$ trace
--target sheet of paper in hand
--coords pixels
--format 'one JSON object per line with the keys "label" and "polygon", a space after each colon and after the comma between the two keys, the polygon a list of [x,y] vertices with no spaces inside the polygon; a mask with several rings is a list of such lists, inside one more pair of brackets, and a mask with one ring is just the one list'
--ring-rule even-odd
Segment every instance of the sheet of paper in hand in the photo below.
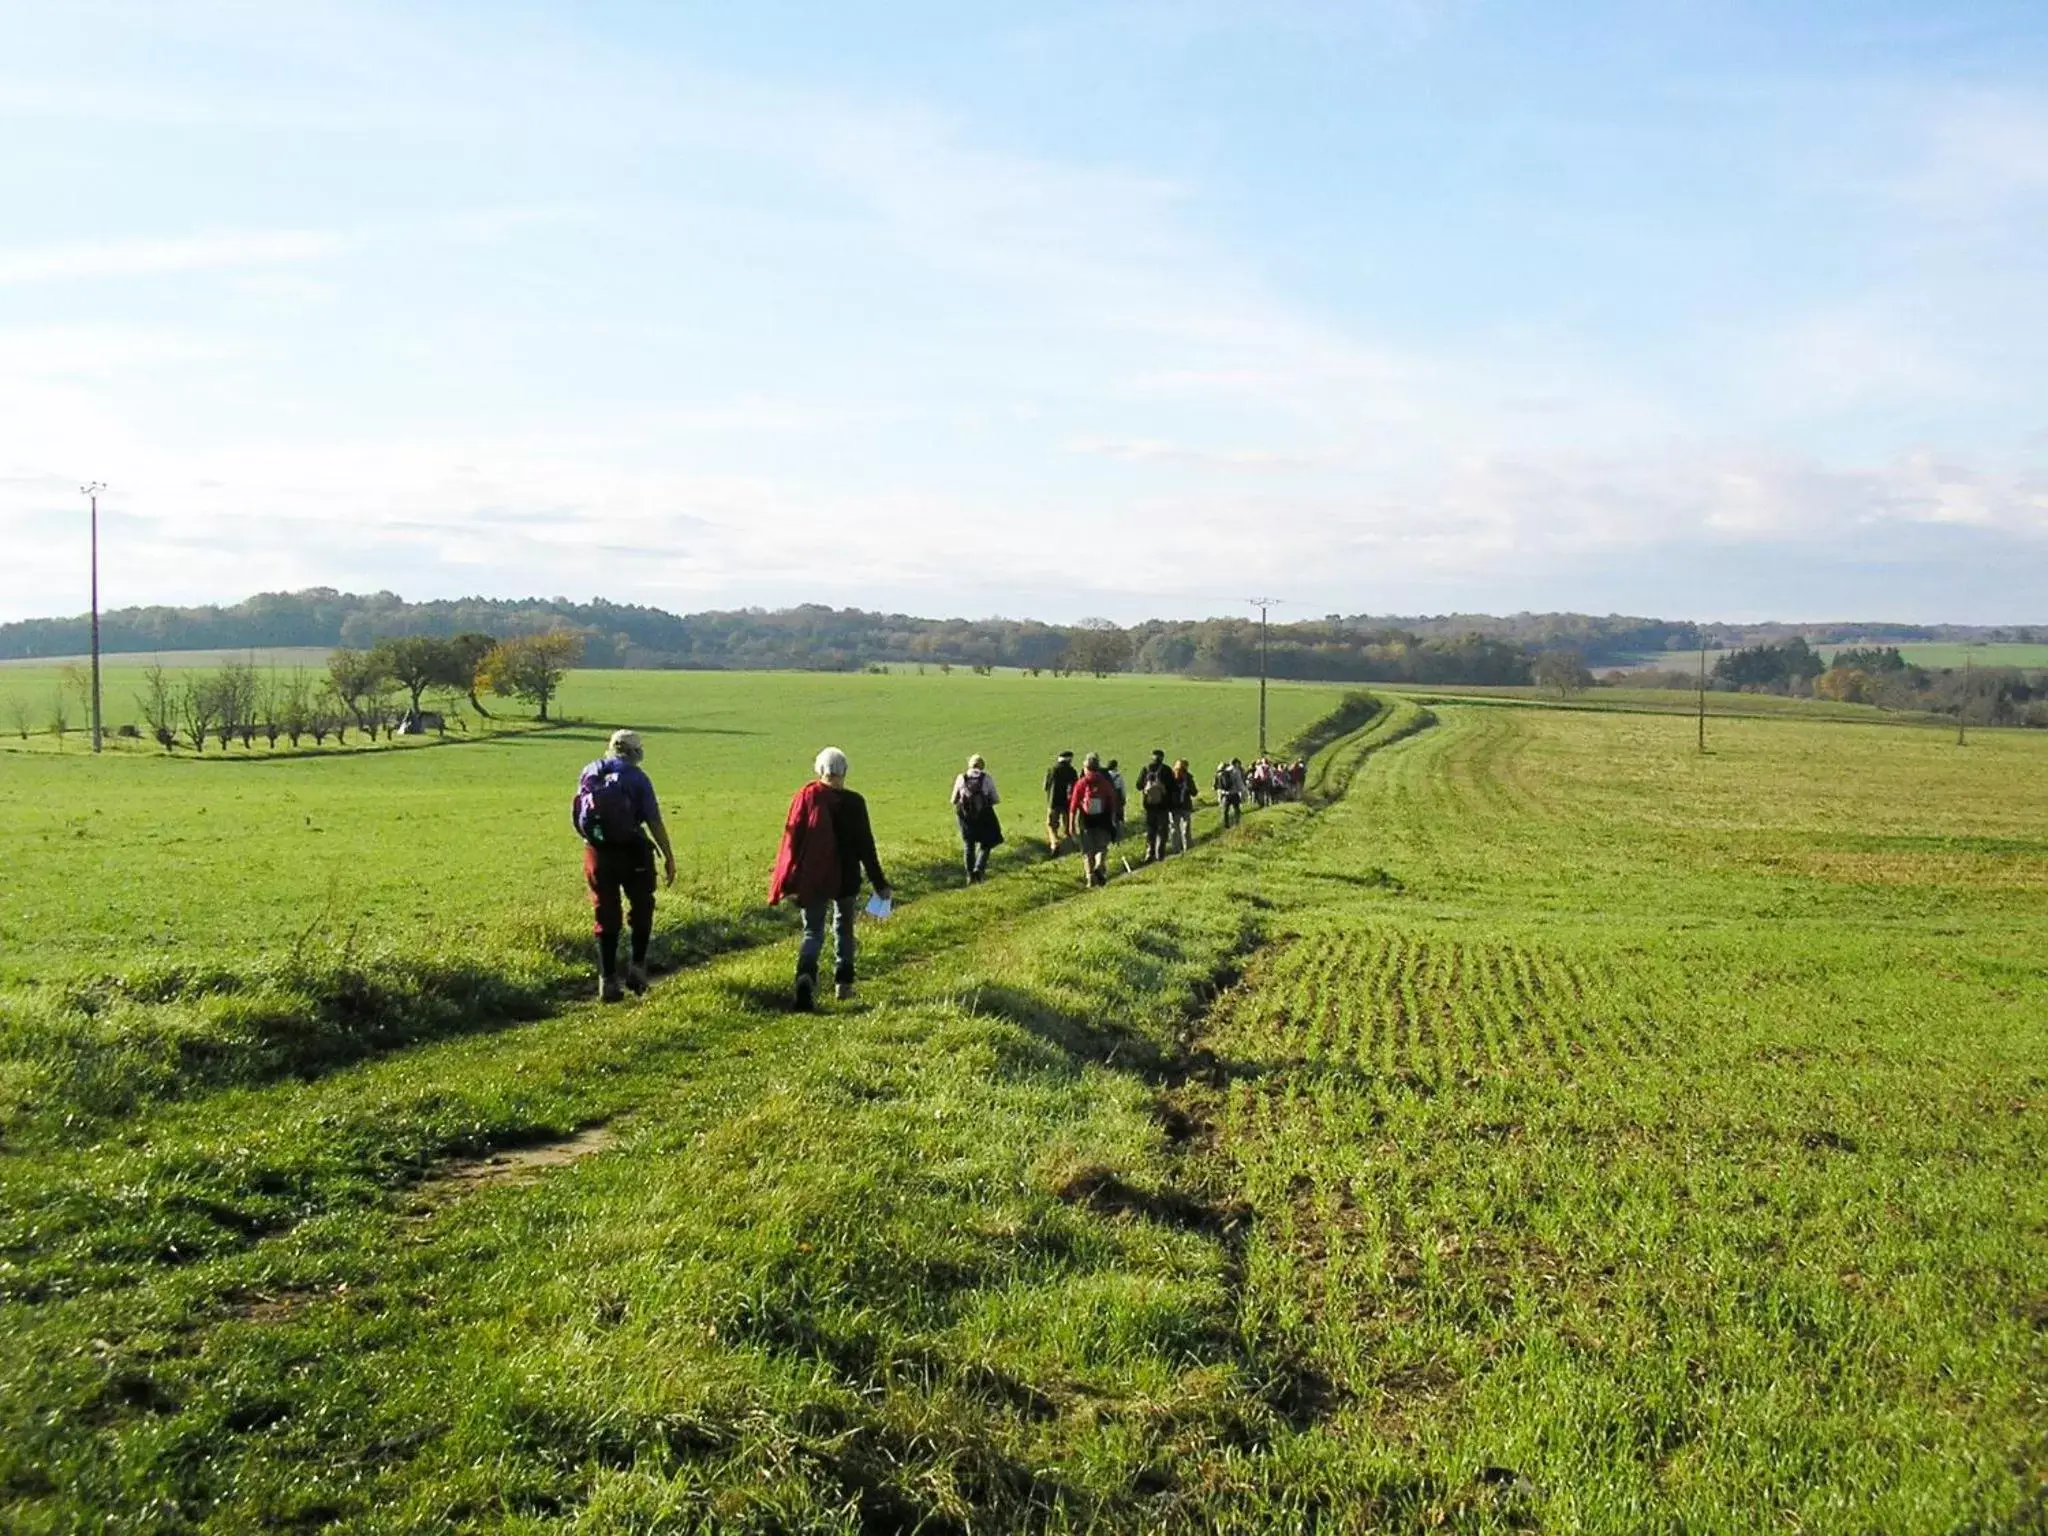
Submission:
{"label": "sheet of paper in hand", "polygon": [[893,909],[893,900],[877,894],[872,895],[865,909],[868,915],[877,919],[884,919],[890,916]]}

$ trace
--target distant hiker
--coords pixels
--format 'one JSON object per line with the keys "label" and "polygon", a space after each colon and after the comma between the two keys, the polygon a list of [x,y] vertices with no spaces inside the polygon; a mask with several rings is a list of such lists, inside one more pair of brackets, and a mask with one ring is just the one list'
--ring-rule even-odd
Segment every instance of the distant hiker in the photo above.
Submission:
{"label": "distant hiker", "polygon": [[1222,823],[1225,830],[1241,821],[1245,782],[1241,764],[1235,758],[1218,764],[1213,783],[1222,811]]}
{"label": "distant hiker", "polygon": [[1185,853],[1192,845],[1192,818],[1199,801],[1198,785],[1186,759],[1177,759],[1172,772],[1173,798],[1170,808],[1171,831],[1176,851]]}
{"label": "distant hiker", "polygon": [[984,880],[990,852],[1004,840],[996,809],[1000,797],[992,776],[987,773],[984,758],[978,753],[969,757],[966,771],[956,777],[951,799],[963,844],[967,880],[971,884]]}
{"label": "distant hiker", "polygon": [[1167,856],[1172,811],[1177,794],[1172,771],[1166,761],[1163,749],[1155,749],[1150,762],[1140,771],[1137,780],[1138,795],[1145,814],[1147,863],[1162,860]]}
{"label": "distant hiker", "polygon": [[1089,753],[1084,761],[1084,770],[1071,793],[1069,805],[1076,824],[1084,861],[1084,877],[1091,886],[1107,885],[1107,855],[1113,839],[1116,809],[1116,789],[1097,754]]}
{"label": "distant hiker", "polygon": [[[584,871],[594,914],[594,933],[598,942],[601,1002],[621,1002],[626,987],[639,994],[647,988],[646,960],[655,906],[655,849],[663,855],[665,883],[672,886],[676,871],[675,858],[651,780],[639,765],[645,751],[637,732],[621,728],[609,738],[606,755],[584,767],[572,805],[572,823],[585,842]],[[618,956],[623,897],[629,905],[630,957],[621,977]]]}
{"label": "distant hiker", "polygon": [[815,759],[816,779],[799,790],[791,801],[769,892],[771,905],[791,898],[799,908],[803,924],[794,993],[798,1009],[812,1008],[828,922],[834,928],[836,994],[841,1001],[854,997],[855,917],[863,869],[879,897],[889,901],[892,890],[881,868],[864,797],[844,787],[849,762],[842,750],[827,747]]}
{"label": "distant hiker", "polygon": [[1112,840],[1120,842],[1124,835],[1127,804],[1127,792],[1125,779],[1119,770],[1117,759],[1112,758],[1106,763],[1104,771],[1114,786],[1115,794],[1114,822],[1112,828]]}
{"label": "distant hiker", "polygon": [[1073,817],[1069,806],[1074,785],[1080,776],[1073,763],[1074,753],[1070,750],[1063,750],[1045,774],[1043,786],[1047,799],[1046,831],[1049,852],[1056,856],[1059,852],[1062,839],[1074,833]]}
{"label": "distant hiker", "polygon": [[1297,758],[1288,772],[1292,798],[1298,800],[1303,797],[1307,776],[1307,765],[1304,759]]}

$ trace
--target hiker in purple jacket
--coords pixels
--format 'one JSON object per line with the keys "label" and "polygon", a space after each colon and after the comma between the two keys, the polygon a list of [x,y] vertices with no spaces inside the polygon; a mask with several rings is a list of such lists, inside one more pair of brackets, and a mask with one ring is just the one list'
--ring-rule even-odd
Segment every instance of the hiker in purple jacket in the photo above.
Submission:
{"label": "hiker in purple jacket", "polygon": [[[585,841],[584,870],[594,914],[594,931],[599,949],[600,1001],[621,1002],[626,987],[639,994],[647,988],[646,958],[653,924],[655,889],[654,851],[663,854],[665,883],[672,887],[676,871],[675,857],[651,780],[639,765],[645,751],[637,732],[621,729],[611,735],[606,756],[584,767],[571,817]],[[629,906],[630,957],[621,974],[618,957],[623,905]]]}

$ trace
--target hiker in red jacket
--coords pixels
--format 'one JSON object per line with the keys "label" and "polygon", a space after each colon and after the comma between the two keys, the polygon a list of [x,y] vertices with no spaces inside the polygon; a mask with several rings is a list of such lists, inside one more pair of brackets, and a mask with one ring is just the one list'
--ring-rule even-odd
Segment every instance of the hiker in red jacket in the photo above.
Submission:
{"label": "hiker in red jacket", "polygon": [[1091,886],[1107,885],[1107,855],[1114,838],[1117,808],[1116,786],[1103,768],[1098,754],[1090,753],[1085,760],[1083,773],[1071,792],[1069,806],[1077,827],[1084,861],[1084,876]]}
{"label": "hiker in red jacket", "polygon": [[891,888],[881,868],[864,797],[843,786],[849,764],[843,751],[828,746],[815,758],[816,779],[798,791],[791,803],[769,893],[771,906],[789,898],[798,905],[803,923],[795,986],[795,1006],[806,1011],[813,1006],[827,923],[834,927],[836,996],[843,1001],[854,997],[855,917],[863,869],[881,899],[891,898]]}

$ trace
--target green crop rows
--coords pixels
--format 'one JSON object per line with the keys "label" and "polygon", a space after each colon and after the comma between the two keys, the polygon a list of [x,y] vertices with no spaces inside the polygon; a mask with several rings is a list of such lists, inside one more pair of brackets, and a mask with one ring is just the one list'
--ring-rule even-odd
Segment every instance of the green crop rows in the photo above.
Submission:
{"label": "green crop rows", "polygon": [[[669,974],[641,1004],[601,1009],[564,991],[581,958],[557,801],[594,732],[281,763],[0,762],[9,979],[0,1213],[0,1524],[25,1530],[321,1527],[373,1530],[2040,1530],[2048,1516],[2048,1179],[2042,1150],[2048,1070],[2048,743],[1801,718],[1719,719],[1703,757],[1684,719],[1456,700],[1347,707],[1313,773],[1319,795],[1091,893],[1071,865],[1017,848],[983,887],[949,877],[943,794],[961,752],[979,747],[1019,801],[1050,746],[1242,752],[1242,687],[959,677],[578,679],[570,708],[655,722],[649,766],[711,865],[665,919]],[[782,799],[823,739],[846,746],[912,899],[867,935],[861,1001],[811,1017],[785,1010],[788,925],[748,912]],[[200,811],[238,807],[261,855],[244,875],[189,849]],[[1340,702],[1303,689],[1276,695],[1286,734]],[[416,854],[409,876],[328,874],[336,844],[357,864]],[[87,864],[113,912],[40,859]]]}

